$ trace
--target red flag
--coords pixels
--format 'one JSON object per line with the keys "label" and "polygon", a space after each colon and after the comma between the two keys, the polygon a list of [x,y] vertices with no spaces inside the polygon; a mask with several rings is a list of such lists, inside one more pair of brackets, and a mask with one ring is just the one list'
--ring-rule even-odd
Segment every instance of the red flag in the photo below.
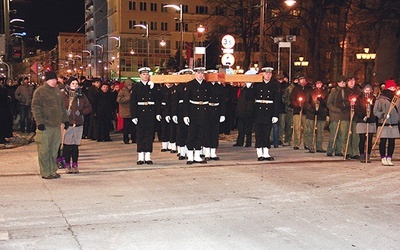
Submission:
{"label": "red flag", "polygon": [[30,69],[36,74],[38,73],[38,64],[39,63],[35,62],[31,65]]}

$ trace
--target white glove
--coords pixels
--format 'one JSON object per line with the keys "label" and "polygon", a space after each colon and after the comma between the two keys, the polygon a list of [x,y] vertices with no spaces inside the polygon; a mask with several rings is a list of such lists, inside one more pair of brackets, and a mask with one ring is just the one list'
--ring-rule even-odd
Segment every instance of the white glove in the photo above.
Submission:
{"label": "white glove", "polygon": [[133,118],[132,121],[136,126],[138,122],[138,118]]}
{"label": "white glove", "polygon": [[184,117],[183,120],[186,125],[189,126],[190,121],[189,117]]}
{"label": "white glove", "polygon": [[150,81],[149,80],[148,84],[151,90],[152,89],[154,88],[154,82]]}
{"label": "white glove", "polygon": [[222,123],[225,121],[225,116],[220,116],[219,122]]}
{"label": "white glove", "polygon": [[71,110],[66,110],[67,115],[68,117],[71,113]]}
{"label": "white glove", "polygon": [[178,117],[176,115],[172,117],[173,122],[176,124],[178,124]]}
{"label": "white glove", "polygon": [[161,121],[162,118],[161,115],[156,115],[156,119],[157,121]]}
{"label": "white glove", "polygon": [[386,117],[386,119],[389,119],[390,118],[390,114],[387,114]]}
{"label": "white glove", "polygon": [[250,82],[246,82],[246,87],[249,88],[251,87],[252,83]]}
{"label": "white glove", "polygon": [[78,116],[80,115],[80,111],[78,110],[74,113]]}
{"label": "white glove", "polygon": [[171,118],[169,117],[171,116],[166,116],[165,119],[167,123],[170,123]]}
{"label": "white glove", "polygon": [[274,123],[278,122],[278,118],[276,117],[272,117],[272,123]]}

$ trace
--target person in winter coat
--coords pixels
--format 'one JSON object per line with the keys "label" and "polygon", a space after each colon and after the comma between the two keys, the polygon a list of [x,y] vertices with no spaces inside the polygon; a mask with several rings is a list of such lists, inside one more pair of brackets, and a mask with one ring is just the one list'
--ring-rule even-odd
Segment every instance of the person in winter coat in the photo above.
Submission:
{"label": "person in winter coat", "polygon": [[98,93],[97,92],[94,101],[93,110],[94,114],[94,118],[96,121],[96,128],[97,132],[96,134],[97,142],[107,141],[111,141],[110,134],[110,127],[111,121],[116,108],[115,105],[115,95],[109,91],[109,86],[107,82],[103,82]]}
{"label": "person in winter coat", "polygon": [[64,98],[64,106],[66,110],[69,120],[70,125],[65,131],[63,142],[63,155],[65,163],[65,169],[67,174],[79,172],[78,168],[79,146],[81,142],[83,131],[84,116],[92,112],[91,106],[87,98],[83,93],[81,87],[79,87],[78,79],[72,77],[68,79],[68,80],[65,86],[63,100]]}
{"label": "person in winter coat", "polygon": [[[362,89],[362,93],[358,97],[356,101],[355,108],[355,120],[357,120],[356,131],[359,136],[359,143],[360,163],[370,163],[370,156],[372,148],[372,138],[374,133],[376,133],[376,118],[373,113],[374,105],[376,99],[372,92],[372,85],[366,84]],[[367,142],[368,147],[366,150],[366,143]],[[368,132],[368,141],[366,141],[367,137]]]}
{"label": "person in winter coat", "polygon": [[378,118],[378,127],[377,131],[382,130],[380,134],[380,139],[379,150],[381,158],[382,165],[387,166],[394,166],[392,159],[395,147],[395,139],[400,137],[398,124],[399,120],[400,101],[396,92],[396,84],[394,80],[390,79],[385,82],[385,89],[382,93],[377,99],[375,103],[373,111],[374,115]]}
{"label": "person in winter coat", "polygon": [[117,101],[119,105],[119,114],[122,119],[123,117],[123,141],[125,144],[129,144],[129,139],[133,143],[137,142],[136,141],[136,126],[132,121],[130,107],[130,102],[133,84],[133,81],[129,78],[127,78],[124,82],[124,87],[119,92],[117,97]]}

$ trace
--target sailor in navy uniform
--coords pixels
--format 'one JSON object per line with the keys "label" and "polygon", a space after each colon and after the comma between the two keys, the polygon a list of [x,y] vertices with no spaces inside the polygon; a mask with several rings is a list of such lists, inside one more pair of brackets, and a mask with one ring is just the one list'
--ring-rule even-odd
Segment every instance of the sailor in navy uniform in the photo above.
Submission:
{"label": "sailor in navy uniform", "polygon": [[[176,142],[178,154],[178,159],[183,160],[187,159],[187,149],[186,145],[188,132],[188,126],[183,122],[185,106],[184,101],[184,97],[186,89],[186,83],[180,83],[176,85],[176,93],[172,97],[171,103],[172,107],[171,114],[172,112],[172,121],[177,125],[176,138]],[[184,69],[178,72],[179,75],[190,74],[190,75],[195,73],[192,69]]]}
{"label": "sailor in navy uniform", "polygon": [[[225,121],[225,116],[224,116],[226,108],[225,96],[225,92],[223,86],[218,82],[214,82],[207,83],[210,87],[210,95],[208,111],[208,121],[207,125],[208,135],[205,142],[203,146],[203,151],[205,156],[205,160],[220,160],[216,153],[219,143],[219,124]],[[206,74],[207,73],[218,73],[218,70],[207,70]]]}
{"label": "sailor in navy uniform", "polygon": [[153,140],[156,121],[161,121],[160,108],[160,102],[161,96],[157,88],[154,87],[154,83],[150,81],[150,68],[146,67],[143,67],[138,70],[140,75],[141,80],[136,84],[133,85],[131,97],[131,112],[132,122],[137,125],[137,146],[138,158],[137,165],[145,164],[153,164],[150,153],[153,151]]}
{"label": "sailor in navy uniform", "polygon": [[188,127],[187,149],[188,149],[187,155],[188,159],[187,164],[200,163],[206,163],[206,160],[201,158],[201,148],[204,144],[207,137],[208,112],[210,96],[210,85],[205,82],[204,75],[205,68],[202,67],[194,69],[195,73],[195,78],[186,84],[186,88],[184,102],[184,122]]}
{"label": "sailor in navy uniform", "polygon": [[272,74],[273,68],[269,67],[261,68],[261,73],[263,77],[263,81],[258,83],[254,83],[253,86],[246,84],[251,90],[247,92],[247,99],[254,99],[254,121],[255,141],[255,145],[257,152],[258,161],[273,161],[274,159],[269,153],[269,149],[271,145],[270,140],[270,135],[272,127],[272,124],[278,122],[278,117],[279,111],[278,106],[279,96],[278,92],[279,84],[276,80],[272,79]]}

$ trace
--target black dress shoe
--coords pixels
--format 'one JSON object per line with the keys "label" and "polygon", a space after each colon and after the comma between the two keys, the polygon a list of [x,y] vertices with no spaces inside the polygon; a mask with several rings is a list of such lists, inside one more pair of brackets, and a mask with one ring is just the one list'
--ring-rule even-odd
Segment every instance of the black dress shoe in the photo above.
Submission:
{"label": "black dress shoe", "polygon": [[360,156],[359,155],[353,155],[355,156],[351,156],[350,159],[358,159],[356,160],[360,159]]}
{"label": "black dress shoe", "polygon": [[327,156],[332,157],[334,155],[331,153],[327,153]]}
{"label": "black dress shoe", "polygon": [[179,156],[178,160],[185,160],[187,158],[184,156]]}
{"label": "black dress shoe", "polygon": [[152,165],[153,163],[153,161],[149,160],[150,161],[145,161],[146,164]]}
{"label": "black dress shoe", "polygon": [[299,147],[296,146],[292,148],[295,150],[299,150]]}
{"label": "black dress shoe", "polygon": [[271,157],[267,157],[263,159],[269,161],[274,161],[274,158],[270,156]]}
{"label": "black dress shoe", "polygon": [[187,165],[190,165],[194,163],[194,161],[187,161]]}
{"label": "black dress shoe", "polygon": [[265,159],[262,157],[258,157],[258,161],[263,161]]}
{"label": "black dress shoe", "polygon": [[243,146],[239,144],[235,144],[232,146],[237,147],[241,147]]}
{"label": "black dress shoe", "polygon": [[246,144],[245,147],[251,147],[251,144]]}
{"label": "black dress shoe", "polygon": [[172,150],[169,152],[173,154],[177,153],[177,150]]}
{"label": "black dress shoe", "polygon": [[343,157],[343,154],[341,153],[336,153],[335,156]]}
{"label": "black dress shoe", "polygon": [[212,158],[209,157],[205,157],[204,160],[208,161]]}
{"label": "black dress shoe", "polygon": [[214,160],[217,161],[221,159],[217,156],[218,157],[211,157],[210,160]]}
{"label": "black dress shoe", "polygon": [[56,178],[60,178],[61,177],[60,174],[56,173],[53,175],[54,180]]}
{"label": "black dress shoe", "polygon": [[124,141],[124,144],[129,144],[129,141]]}
{"label": "black dress shoe", "polygon": [[137,165],[141,165],[145,163],[144,161],[137,161]]}
{"label": "black dress shoe", "polygon": [[43,179],[51,179],[55,178],[51,175],[47,176],[42,176]]}
{"label": "black dress shoe", "polygon": [[322,149],[321,150],[317,150],[316,152],[321,153],[326,153],[327,151]]}
{"label": "black dress shoe", "polygon": [[169,150],[167,149],[161,149],[161,152],[165,152]]}
{"label": "black dress shoe", "polygon": [[310,149],[308,152],[311,153],[315,153],[315,151]]}

